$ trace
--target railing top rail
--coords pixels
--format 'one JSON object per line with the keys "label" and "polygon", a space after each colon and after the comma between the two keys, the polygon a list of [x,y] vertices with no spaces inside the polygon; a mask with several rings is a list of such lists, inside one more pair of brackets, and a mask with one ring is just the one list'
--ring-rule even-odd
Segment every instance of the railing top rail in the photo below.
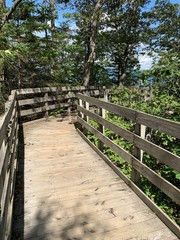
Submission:
{"label": "railing top rail", "polygon": [[18,95],[32,94],[37,93],[55,92],[68,91],[78,91],[93,90],[102,89],[106,89],[106,87],[104,86],[100,87],[94,86],[85,87],[87,86],[63,86],[61,87],[48,87],[36,88],[32,88],[18,89],[16,90]]}
{"label": "railing top rail", "polygon": [[86,101],[95,106],[103,108],[108,111],[136,122],[137,123],[141,124],[159,131],[170,135],[176,138],[180,139],[180,122],[177,122],[173,121],[149,114],[137,110],[131,109],[126,107],[111,103],[91,97],[78,93],[77,96],[80,100]]}

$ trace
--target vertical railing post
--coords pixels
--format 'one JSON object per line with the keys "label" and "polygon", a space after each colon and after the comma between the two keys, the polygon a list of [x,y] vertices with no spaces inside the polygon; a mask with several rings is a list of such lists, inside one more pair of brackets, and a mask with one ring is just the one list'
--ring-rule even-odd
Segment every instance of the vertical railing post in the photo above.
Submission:
{"label": "vertical railing post", "polygon": [[[143,138],[145,138],[146,126],[136,123],[135,126],[135,134]],[[138,187],[140,184],[140,173],[138,171],[133,168],[132,171],[131,175],[131,179]],[[135,146],[134,147],[134,151],[133,155],[140,161],[142,162],[143,160],[143,150],[142,150],[139,148]]]}
{"label": "vertical railing post", "polygon": [[[104,109],[100,107],[99,110],[99,115],[103,118],[105,119],[106,115],[105,109]],[[99,130],[104,136],[105,132],[105,127],[103,125],[99,124],[98,128],[98,132]],[[102,141],[98,139],[98,147],[100,151],[103,151],[104,147],[104,145]],[[108,91],[105,90],[104,93],[104,101],[107,101],[108,103]]]}
{"label": "vertical railing post", "polygon": [[104,101],[108,102],[108,95],[109,91],[106,89],[105,88],[104,95]]}
{"label": "vertical railing post", "polygon": [[[83,130],[82,126],[78,121],[76,126],[81,132]],[[83,103],[81,99],[79,97],[78,100],[78,105],[82,107],[83,105]],[[78,115],[80,118],[84,118],[82,116],[82,112],[78,111]]]}
{"label": "vertical railing post", "polygon": [[[86,110],[90,111],[89,110],[89,102],[85,102],[85,106],[84,104]],[[85,114],[84,119],[87,123],[89,121],[89,117],[86,115]]]}
{"label": "vertical railing post", "polygon": [[[70,117],[71,113],[72,99],[70,97],[68,100],[69,107],[68,105],[68,117],[69,115]],[[69,97],[71,95],[71,91],[69,91],[68,93]]]}
{"label": "vertical railing post", "polygon": [[[85,101],[84,102],[83,104],[85,109],[88,110],[89,110],[89,103]],[[89,117],[85,114],[83,116],[84,121],[88,122],[89,121]],[[83,128],[83,132],[86,137],[88,134],[88,130],[85,128]]]}
{"label": "vertical railing post", "polygon": [[[82,107],[83,107],[83,103],[82,99],[79,99],[79,106]],[[84,115],[81,111],[80,114],[79,114],[81,118],[84,118]]]}
{"label": "vertical railing post", "polygon": [[[104,147],[104,145],[102,141],[98,139],[98,149],[101,151],[103,151]],[[105,132],[105,127],[103,125],[99,124],[98,129],[98,131],[102,133],[103,135]],[[104,118],[105,118],[105,110],[103,108],[99,108],[99,115]]]}
{"label": "vertical railing post", "polygon": [[46,108],[45,114],[45,118],[47,122],[49,118],[48,107],[48,93],[46,93],[44,94],[45,102],[45,110]]}

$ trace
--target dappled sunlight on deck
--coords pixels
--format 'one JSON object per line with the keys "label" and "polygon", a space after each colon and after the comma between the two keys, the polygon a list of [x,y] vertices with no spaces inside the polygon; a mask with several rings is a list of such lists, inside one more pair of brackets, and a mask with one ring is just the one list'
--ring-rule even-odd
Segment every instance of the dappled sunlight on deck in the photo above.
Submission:
{"label": "dappled sunlight on deck", "polygon": [[[156,216],[139,198],[126,184],[99,156],[80,136],[74,127],[71,117],[67,117],[61,121],[57,118],[50,118],[49,121],[41,120],[30,123],[24,125],[25,147],[24,161],[22,168],[24,171],[24,182],[22,191],[20,191],[21,201],[16,205],[14,222],[13,235],[16,239],[20,236],[25,239],[55,239],[68,240],[72,239],[77,240],[94,239],[98,240],[107,239],[109,240],[114,239],[122,240],[129,239],[153,239],[173,240],[178,239]],[[18,202],[18,196],[15,201]]]}

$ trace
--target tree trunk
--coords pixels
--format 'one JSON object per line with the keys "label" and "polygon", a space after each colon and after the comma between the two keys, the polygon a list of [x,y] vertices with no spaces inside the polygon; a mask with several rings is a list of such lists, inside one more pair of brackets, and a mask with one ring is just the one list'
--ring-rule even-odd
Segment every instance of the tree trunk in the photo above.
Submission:
{"label": "tree trunk", "polygon": [[118,85],[120,86],[124,85],[126,78],[126,73],[128,64],[129,48],[129,44],[127,43],[122,55],[120,57],[119,55],[118,62]]}
{"label": "tree trunk", "polygon": [[124,73],[120,75],[119,78],[119,86],[123,86],[126,78],[126,73]]}
{"label": "tree trunk", "polygon": [[50,4],[51,14],[51,40],[53,40],[53,38],[55,27],[55,1],[54,0],[50,0]]}
{"label": "tree trunk", "polygon": [[[51,21],[50,19],[51,25],[51,40],[53,43],[54,39],[55,25],[55,0],[50,0],[51,17]],[[50,68],[51,77],[54,73],[54,70],[55,62],[53,58],[50,59],[51,64],[50,64],[51,66],[51,70]]]}
{"label": "tree trunk", "polygon": [[97,31],[99,20],[99,10],[104,2],[104,0],[97,0],[95,5],[92,17],[91,34],[90,38],[89,43],[90,50],[86,60],[84,69],[83,84],[84,86],[88,86],[89,84],[90,77],[94,63],[94,62],[96,59],[96,41]]}
{"label": "tree trunk", "polygon": [[125,69],[123,65],[123,61],[121,57],[122,56],[119,56],[118,63],[118,84],[119,86],[123,86],[124,84],[124,83],[126,76]]}

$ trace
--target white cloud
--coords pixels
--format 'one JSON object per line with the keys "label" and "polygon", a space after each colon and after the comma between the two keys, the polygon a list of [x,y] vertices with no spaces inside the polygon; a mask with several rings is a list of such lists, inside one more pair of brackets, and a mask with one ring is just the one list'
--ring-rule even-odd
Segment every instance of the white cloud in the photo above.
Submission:
{"label": "white cloud", "polygon": [[140,55],[139,57],[139,61],[141,66],[141,70],[147,70],[151,68],[153,62],[153,58],[146,54],[144,55]]}
{"label": "white cloud", "polygon": [[70,25],[70,29],[73,30],[77,30],[78,28],[75,22],[72,22]]}
{"label": "white cloud", "polygon": [[138,57],[141,68],[140,66],[140,70],[147,70],[151,68],[153,63],[153,57],[148,54],[149,53],[147,49],[147,45],[143,43],[140,43],[139,47],[137,49],[138,53],[139,51]]}

